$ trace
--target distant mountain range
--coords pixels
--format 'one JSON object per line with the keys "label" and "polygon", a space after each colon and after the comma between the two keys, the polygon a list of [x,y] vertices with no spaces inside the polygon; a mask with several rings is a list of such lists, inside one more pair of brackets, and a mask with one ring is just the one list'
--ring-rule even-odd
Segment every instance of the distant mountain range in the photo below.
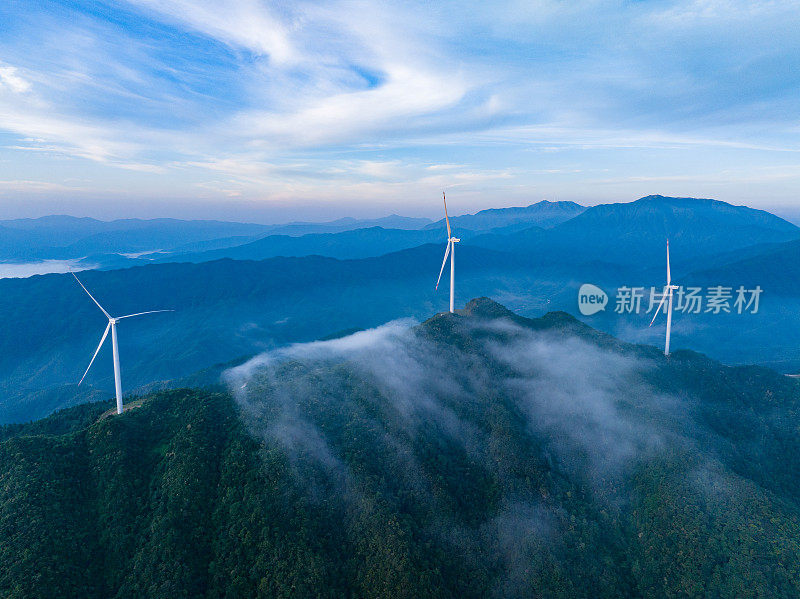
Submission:
{"label": "distant mountain range", "polygon": [[[611,295],[608,310],[584,319],[594,326],[630,341],[661,345],[664,324],[648,328],[651,315],[614,313],[616,288],[634,285],[659,288],[665,283],[664,245],[668,233],[672,242],[673,278],[680,285],[763,287],[759,314],[675,314],[673,346],[696,349],[729,363],[761,363],[790,373],[800,370],[800,325],[799,228],[768,213],[714,201],[652,196],[631,203],[592,207],[549,229],[538,227],[504,234],[454,230],[465,239],[457,247],[457,306],[468,296],[488,295],[529,316],[557,309],[577,314],[577,290],[584,282],[599,285]],[[447,306],[447,288],[433,289],[444,251],[444,235],[436,227],[407,230],[370,227],[335,233],[312,233],[295,237],[269,235],[247,244],[205,252],[183,253],[184,261],[82,273],[82,279],[113,314],[170,307],[175,313],[125,321],[119,328],[125,390],[168,387],[198,371],[268,348],[325,337],[339,331],[366,328],[400,317],[420,318]],[[104,318],[69,275],[50,275],[0,281],[0,422],[23,421],[111,390],[110,356],[103,350],[83,387],[75,386],[102,334]],[[540,203],[538,210],[550,211],[554,206]],[[510,220],[518,210],[509,209]]]}
{"label": "distant mountain range", "polygon": [[15,599],[34,597],[355,597],[412,599],[422,597],[588,597],[797,597],[800,593],[800,488],[799,383],[765,368],[725,366],[691,351],[678,351],[667,360],[656,348],[625,344],[558,311],[530,321],[483,297],[456,314],[437,314],[419,326],[389,325],[330,342],[296,346],[265,355],[227,373],[225,387],[168,391],[128,400],[128,410],[120,416],[109,414],[110,402],[84,404],[29,424],[0,427],[0,596]]}
{"label": "distant mountain range", "polygon": [[[570,202],[540,202],[529,207],[489,210],[450,219],[453,230],[463,241],[489,249],[536,257],[535,262],[554,263],[585,263],[593,261],[647,267],[662,260],[664,240],[673,239],[673,259],[679,264],[685,260],[689,266],[696,269],[698,257],[706,258],[764,244],[788,241],[800,237],[800,228],[767,212],[727,204],[719,201],[649,196],[633,202],[603,205],[586,208]],[[428,225],[421,230],[388,228],[374,226],[333,233],[312,233],[300,236],[270,235],[239,245],[225,243],[223,247],[196,252],[174,251],[119,263],[113,260],[106,266],[125,266],[152,261],[163,262],[202,262],[223,258],[259,260],[277,256],[300,256],[319,255],[343,259],[366,258],[443,240],[444,220]]]}
{"label": "distant mountain range", "polygon": [[[176,250],[164,256],[147,256],[143,258],[163,262],[202,262],[223,258],[259,260],[277,256],[300,256],[319,255],[343,259],[363,258],[381,255],[430,243],[439,242],[446,238],[444,220],[427,224],[421,229],[389,227],[393,217],[371,226],[362,222],[360,227],[349,230],[325,233],[310,233],[300,236],[273,234],[245,244],[192,253],[182,253]],[[554,202],[543,201],[524,208],[511,208],[484,210],[472,215],[456,216],[451,219],[451,226],[456,227],[461,240],[467,240],[479,234],[488,232],[507,234],[520,230],[550,226],[563,222],[582,212],[585,208],[571,202]]]}
{"label": "distant mountain range", "polygon": [[235,236],[250,238],[267,232],[267,227],[260,225],[206,221],[185,221],[173,219],[156,219],[150,220],[126,219],[107,222],[88,218],[78,218],[67,216],[52,216],[35,219],[24,219],[0,221],[0,259],[8,260],[72,259],[84,257],[91,254],[120,253],[135,253],[173,247],[183,244],[219,238]]}
{"label": "distant mountain range", "polygon": [[693,263],[696,258],[744,248],[758,244],[800,239],[800,228],[767,212],[713,200],[648,196],[634,202],[600,205],[587,209],[577,216],[548,230],[530,229],[507,235],[490,234],[472,239],[471,243],[498,250],[538,255],[541,260],[559,262],[570,260],[574,262],[593,261],[646,266],[664,259],[664,244],[668,238],[671,242],[674,261]]}
{"label": "distant mountain range", "polygon": [[160,251],[191,252],[243,244],[270,234],[297,236],[313,233],[341,232],[358,228],[376,226],[417,229],[430,223],[429,219],[403,217],[394,215],[385,218],[366,220],[345,218],[325,223],[296,222],[283,225],[268,225],[200,220],[192,221],[173,219],[125,219],[110,221],[64,216],[51,216],[33,219],[0,220],[0,260],[72,259],[115,254],[139,254]]}
{"label": "distant mountain range", "polygon": [[285,235],[271,235],[240,245],[193,253],[175,253],[162,256],[150,256],[146,258],[158,262],[204,262],[224,258],[240,260],[260,260],[277,256],[305,256],[318,255],[342,259],[364,258],[381,255],[447,239],[442,229],[409,230],[389,229],[375,226],[334,233],[312,233],[296,237]]}
{"label": "distant mountain range", "polygon": [[361,228],[376,227],[391,229],[413,230],[423,228],[432,221],[426,218],[408,217],[393,214],[389,216],[373,219],[358,219],[350,217],[341,218],[333,221],[319,223],[309,222],[296,222],[280,225],[272,225],[269,229],[269,234],[280,235],[299,236],[308,234],[333,233],[348,231]]}
{"label": "distant mountain range", "polygon": [[[154,261],[206,261],[224,257],[243,259],[262,259],[274,256],[322,255],[343,258],[376,256],[432,241],[445,227],[426,219],[393,215],[376,219],[343,218],[323,223],[297,222],[280,225],[265,225],[212,221],[187,221],[172,219],[98,221],[94,219],[58,216],[0,221],[0,260],[20,261],[80,259],[86,267],[122,268]],[[527,207],[486,210],[473,215],[457,216],[452,219],[467,237],[471,232],[510,232],[533,226],[546,227],[562,222],[581,212],[584,208],[573,203],[543,201]],[[375,238],[378,229],[384,230],[379,239]],[[373,232],[357,233],[371,228]]]}
{"label": "distant mountain range", "polygon": [[[587,208],[573,202],[562,201],[554,202],[543,200],[526,207],[518,207],[482,210],[472,215],[452,216],[450,220],[453,227],[470,231],[489,231],[507,233],[535,226],[541,228],[549,228],[567,221],[585,211]],[[429,224],[424,228],[441,230],[445,225],[444,218],[434,223]]]}

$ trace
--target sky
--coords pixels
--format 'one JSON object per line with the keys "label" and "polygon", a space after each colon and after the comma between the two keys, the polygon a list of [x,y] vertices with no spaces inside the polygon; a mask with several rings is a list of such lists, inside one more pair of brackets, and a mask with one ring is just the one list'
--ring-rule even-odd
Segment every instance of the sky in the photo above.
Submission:
{"label": "sky", "polygon": [[705,197],[800,215],[800,0],[749,1],[729,0],[518,0],[485,2],[196,0],[62,1],[4,0],[0,5],[0,219],[57,213],[102,218],[167,216],[272,222],[390,214],[439,217],[441,190],[446,188],[453,213],[550,200],[572,200],[586,205],[635,199],[648,194]]}

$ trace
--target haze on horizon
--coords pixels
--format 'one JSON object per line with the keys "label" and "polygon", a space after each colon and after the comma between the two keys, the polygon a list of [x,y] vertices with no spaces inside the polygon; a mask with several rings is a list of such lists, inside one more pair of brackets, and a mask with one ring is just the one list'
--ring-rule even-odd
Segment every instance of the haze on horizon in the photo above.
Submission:
{"label": "haze on horizon", "polygon": [[714,198],[791,215],[800,185],[800,1],[753,3],[740,0],[521,2],[386,2],[344,1],[279,3],[262,0],[44,1],[33,3],[7,2],[0,12],[0,219],[60,213],[101,218],[166,216],[271,222],[398,214],[439,218],[440,189],[451,189],[454,212],[532,203],[544,198],[589,204],[631,200],[650,194]]}

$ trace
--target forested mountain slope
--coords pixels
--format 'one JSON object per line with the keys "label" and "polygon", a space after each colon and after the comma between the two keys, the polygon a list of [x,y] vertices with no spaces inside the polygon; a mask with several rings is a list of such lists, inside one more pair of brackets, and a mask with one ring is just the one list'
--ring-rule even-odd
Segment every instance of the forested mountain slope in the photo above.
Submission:
{"label": "forested mountain slope", "polygon": [[121,416],[97,417],[109,406],[92,404],[60,412],[42,422],[0,429],[0,595],[7,597],[621,597],[788,597],[800,594],[800,442],[796,433],[800,391],[797,382],[762,368],[728,368],[697,354],[679,351],[667,360],[656,348],[623,344],[558,312],[536,320],[523,319],[486,299],[472,301],[460,315],[441,314],[418,326],[403,321],[329,341],[301,344],[263,354],[226,373],[229,392],[182,390],[153,394]]}

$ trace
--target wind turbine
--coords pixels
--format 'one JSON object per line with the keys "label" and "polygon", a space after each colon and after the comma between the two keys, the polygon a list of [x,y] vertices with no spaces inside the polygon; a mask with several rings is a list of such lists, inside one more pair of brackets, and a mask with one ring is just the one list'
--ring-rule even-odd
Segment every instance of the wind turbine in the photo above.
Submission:
{"label": "wind turbine", "polygon": [[461,241],[460,239],[452,236],[451,229],[447,212],[445,193],[443,190],[443,197],[446,223],[448,239],[443,261],[435,289],[438,290],[438,286],[440,282],[443,271],[449,255],[450,257],[450,300],[449,309],[450,313],[454,313],[454,244]]}
{"label": "wind turbine", "polygon": [[85,372],[78,385],[80,385],[87,374],[107,337],[110,328],[112,335],[113,363],[114,367],[115,386],[117,414],[121,414],[123,409],[119,354],[118,348],[117,331],[116,326],[118,321],[122,319],[149,314],[164,312],[171,312],[175,310],[157,310],[138,313],[117,317],[112,317],[97,301],[73,272],[73,276],[82,288],[108,319],[108,324],[103,334],[99,344]]}
{"label": "wind turbine", "polygon": [[669,242],[667,239],[666,251],[667,280],[661,300],[649,326],[652,327],[666,300],[668,300],[665,349],[665,356],[669,356],[670,352],[670,347],[673,301],[673,293],[678,287],[671,284],[670,258],[669,249]]}

